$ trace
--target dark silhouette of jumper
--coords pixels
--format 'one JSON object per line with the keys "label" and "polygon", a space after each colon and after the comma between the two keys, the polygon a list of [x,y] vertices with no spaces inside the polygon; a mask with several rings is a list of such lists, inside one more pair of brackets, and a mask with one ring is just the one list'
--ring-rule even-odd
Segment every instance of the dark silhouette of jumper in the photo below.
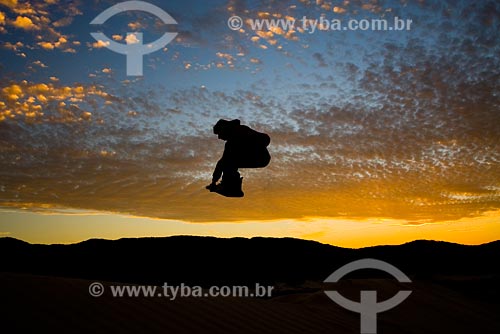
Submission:
{"label": "dark silhouette of jumper", "polygon": [[[219,139],[226,141],[224,152],[221,159],[218,161],[213,174],[212,183],[206,187],[209,191],[216,192],[227,197],[243,197],[243,193],[241,188],[242,180],[238,171],[239,168],[259,168],[266,167],[269,163],[271,158],[267,148],[270,142],[270,137],[266,134],[254,130],[247,126],[240,124],[240,120],[236,119],[231,121],[220,119],[213,128],[214,134],[217,134]],[[218,184],[217,183],[222,175],[222,182]]]}

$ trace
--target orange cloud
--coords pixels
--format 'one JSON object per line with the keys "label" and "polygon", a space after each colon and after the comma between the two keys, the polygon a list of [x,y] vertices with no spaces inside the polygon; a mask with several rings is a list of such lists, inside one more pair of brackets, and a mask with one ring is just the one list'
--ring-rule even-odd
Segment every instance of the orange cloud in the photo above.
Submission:
{"label": "orange cloud", "polygon": [[336,6],[333,8],[333,12],[341,14],[345,13],[346,11],[345,9],[341,7]]}
{"label": "orange cloud", "polygon": [[99,40],[95,42],[92,45],[93,48],[103,48],[109,46],[109,42],[101,41],[103,40]]}
{"label": "orange cloud", "polygon": [[139,22],[130,22],[128,25],[129,28],[133,30],[137,30],[143,27],[143,25]]}
{"label": "orange cloud", "polygon": [[73,17],[65,17],[61,19],[58,19],[60,20],[54,22],[53,25],[58,28],[60,27],[64,27],[70,25],[73,21]]}
{"label": "orange cloud", "polygon": [[8,7],[12,9],[13,9],[17,6],[18,2],[17,0],[0,0],[0,5],[3,5]]}
{"label": "orange cloud", "polygon": [[260,37],[265,39],[272,38],[274,35],[272,31],[256,31],[255,33]]}
{"label": "orange cloud", "polygon": [[12,22],[12,25],[18,28],[24,29],[26,30],[39,29],[33,22],[29,17],[19,16],[17,16],[16,20]]}
{"label": "orange cloud", "polygon": [[24,96],[22,88],[18,85],[17,84],[13,84],[13,85],[6,87],[2,89],[3,96],[6,97],[11,100],[17,100],[23,96]]}
{"label": "orange cloud", "polygon": [[275,34],[279,35],[283,35],[284,33],[283,29],[279,27],[269,27],[269,30]]}
{"label": "orange cloud", "polygon": [[[20,83],[11,84],[1,89],[0,94],[0,101],[4,101],[0,105],[0,120],[12,119],[24,116],[26,120],[35,121],[50,120],[60,122],[72,122],[91,119],[87,115],[76,103],[83,102],[87,97],[96,96],[105,99],[105,103],[109,101],[109,94],[94,86],[56,86],[52,83],[30,83],[24,80]],[[53,106],[44,111],[44,107],[49,105]],[[52,82],[58,78],[51,77]]]}
{"label": "orange cloud", "polygon": [[125,38],[126,43],[129,44],[135,44],[139,43],[139,39],[137,37],[135,33],[131,33],[133,34],[127,34],[127,36]]}
{"label": "orange cloud", "polygon": [[232,55],[225,53],[218,52],[216,53],[217,57],[226,59],[228,61],[233,61],[234,59],[234,57]]}
{"label": "orange cloud", "polygon": [[20,48],[24,46],[25,45],[21,42],[16,42],[15,44],[9,43],[11,42],[7,42],[5,43],[4,43],[3,47],[9,50],[16,51],[20,50],[18,49]]}
{"label": "orange cloud", "polygon": [[53,44],[50,42],[40,42],[36,44],[40,45],[39,46],[46,50],[53,50],[55,48],[54,44]]}
{"label": "orange cloud", "polygon": [[42,68],[47,68],[48,66],[39,60],[35,61],[34,60],[33,64],[38,66]]}

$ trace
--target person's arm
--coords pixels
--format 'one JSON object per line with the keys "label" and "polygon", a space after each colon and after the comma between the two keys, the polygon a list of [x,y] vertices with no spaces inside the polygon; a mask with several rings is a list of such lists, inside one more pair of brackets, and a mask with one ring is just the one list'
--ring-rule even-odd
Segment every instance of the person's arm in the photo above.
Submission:
{"label": "person's arm", "polygon": [[205,188],[211,191],[215,191],[217,183],[217,182],[220,178],[222,174],[222,157],[217,163],[215,169],[213,173],[212,182]]}
{"label": "person's arm", "polygon": [[210,185],[215,185],[220,178],[221,178],[223,171],[223,167],[225,159],[227,159],[228,149],[228,143],[226,142],[223,154],[222,156],[218,161],[214,170],[212,178],[212,184]]}
{"label": "person's arm", "polygon": [[216,184],[222,175],[223,170],[222,169],[223,162],[222,162],[224,157],[222,157],[217,163],[215,169],[213,173],[212,180],[212,184]]}

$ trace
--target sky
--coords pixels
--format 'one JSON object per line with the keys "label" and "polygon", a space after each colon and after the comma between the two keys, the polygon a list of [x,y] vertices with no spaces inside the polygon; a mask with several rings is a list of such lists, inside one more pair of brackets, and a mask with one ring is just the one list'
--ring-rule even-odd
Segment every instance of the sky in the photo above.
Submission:
{"label": "sky", "polygon": [[[116,14],[101,25],[90,24],[100,13],[121,1],[0,0],[0,235],[41,243],[71,243],[95,237],[110,238],[185,234],[223,236],[261,236],[296,237],[349,247],[402,243],[416,239],[433,239],[474,244],[500,239],[500,4],[496,1],[285,1],[147,1],[168,13],[178,24],[165,24],[155,12],[129,11]],[[244,199],[226,198],[206,191],[215,163],[221,156],[224,144],[211,131],[219,118],[235,119],[271,136],[271,164],[263,169],[242,169]],[[109,50],[109,43],[90,36],[99,31],[118,44],[137,45],[141,32],[145,43],[153,43],[165,33],[177,33],[175,39],[157,51],[143,56],[143,76],[127,76],[126,55]],[[350,20],[385,19],[392,28],[396,18],[411,23],[410,29],[372,30],[344,29]],[[295,20],[295,26],[253,26],[257,20]],[[342,29],[333,29],[333,22],[342,24]],[[312,31],[313,22],[329,22],[319,25]]]}

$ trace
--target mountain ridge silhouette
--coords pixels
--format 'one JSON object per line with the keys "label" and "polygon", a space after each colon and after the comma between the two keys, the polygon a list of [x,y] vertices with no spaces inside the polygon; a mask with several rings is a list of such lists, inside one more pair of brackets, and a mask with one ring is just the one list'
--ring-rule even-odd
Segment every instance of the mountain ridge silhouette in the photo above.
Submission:
{"label": "mountain ridge silhouette", "polygon": [[[92,279],[145,284],[161,284],[166,281],[176,284],[182,283],[202,286],[226,284],[252,284],[256,282],[271,284],[283,282],[297,285],[306,281],[322,281],[332,272],[344,264],[363,258],[374,258],[388,262],[412,277],[425,278],[450,275],[471,276],[500,275],[500,269],[494,265],[500,254],[500,241],[472,246],[439,241],[419,240],[399,245],[378,246],[356,249],[338,247],[314,241],[290,238],[225,238],[190,236],[172,236],[168,237],[124,238],[116,240],[92,239],[73,244],[54,244],[50,245],[32,244],[10,237],[0,238],[0,250],[4,258],[0,271],[75,278]],[[381,275],[370,272],[368,276],[377,277]],[[367,277],[367,273],[358,273],[358,277]]]}

